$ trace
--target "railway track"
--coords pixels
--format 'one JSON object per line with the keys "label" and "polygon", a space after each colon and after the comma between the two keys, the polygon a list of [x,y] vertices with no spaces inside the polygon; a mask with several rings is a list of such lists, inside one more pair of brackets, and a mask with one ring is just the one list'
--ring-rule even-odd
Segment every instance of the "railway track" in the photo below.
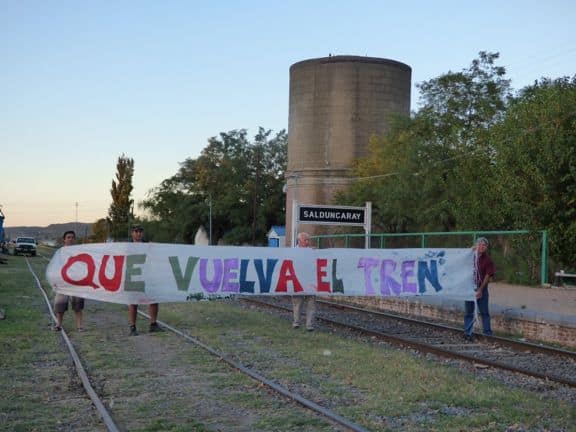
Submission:
{"label": "railway track", "polygon": [[[61,333],[63,340],[76,369],[78,376],[81,381],[87,395],[90,399],[98,415],[109,432],[119,432],[120,430],[110,414],[104,403],[92,386],[90,379],[85,369],[79,356],[65,330],[62,330]],[[35,281],[36,285],[44,299],[48,308],[52,321],[55,322],[56,318],[49,299],[48,295],[44,289],[29,260],[26,257],[26,263]],[[46,257],[41,257],[46,260]]]}
{"label": "railway track", "polygon": [[[474,343],[463,341],[461,329],[439,324],[404,317],[393,314],[367,310],[362,308],[318,299],[318,319],[327,323],[377,337],[392,343],[410,347],[426,353],[432,353],[443,357],[463,360],[480,365],[507,370],[550,381],[576,388],[576,353],[552,347],[493,336],[485,336],[476,334]],[[244,297],[243,300],[288,311],[291,307],[287,297]],[[42,260],[49,261],[49,257],[41,255]]]}
{"label": "railway track", "polygon": [[[316,319],[329,325],[351,330],[395,344],[448,358],[463,360],[479,366],[491,367],[510,371],[576,388],[576,353],[561,349],[499,337],[476,335],[473,343],[464,340],[461,329],[380,312],[372,311],[349,305],[321,300],[317,300]],[[243,301],[277,309],[285,312],[292,311],[288,298],[276,297],[242,297]]]}
{"label": "railway track", "polygon": [[[172,430],[161,421],[176,417],[172,424],[199,425],[185,430],[299,430],[303,431],[362,430],[421,430],[430,415],[476,417],[475,409],[490,412],[497,407],[479,408],[475,402],[469,403],[450,391],[447,402],[436,402],[434,390],[424,390],[424,399],[418,399],[411,406],[415,414],[396,414],[386,411],[391,402],[384,398],[386,408],[354,410],[353,406],[365,396],[353,381],[335,380],[324,372],[310,368],[314,362],[330,368],[330,355],[335,359],[343,354],[340,343],[347,340],[361,352],[368,344],[375,353],[370,362],[380,372],[389,359],[407,355],[379,341],[380,336],[362,330],[391,329],[405,340],[398,345],[411,348],[408,361],[419,364],[416,374],[424,373],[427,364],[438,361],[438,355],[448,358],[456,357],[440,354],[419,356],[413,342],[422,342],[413,334],[421,334],[423,339],[445,349],[451,345],[459,346],[464,354],[470,354],[494,342],[480,337],[475,343],[463,342],[460,329],[445,330],[435,335],[435,325],[425,324],[430,330],[410,328],[410,321],[391,315],[387,322],[381,314],[368,314],[362,309],[351,310],[341,304],[326,302],[318,303],[319,329],[331,331],[312,333],[294,331],[280,319],[270,319],[270,314],[291,319],[291,305],[288,297],[269,297],[257,298],[277,305],[245,304],[246,297],[203,304],[179,304],[172,311],[170,305],[162,306],[160,316],[165,332],[128,338],[127,313],[125,306],[89,301],[84,333],[70,332],[68,336],[95,392],[119,430]],[[218,416],[250,419],[251,408],[240,408],[216,402],[202,390],[214,384],[197,373],[202,361],[191,352],[205,352],[211,374],[216,369],[217,389],[244,393],[252,399],[256,393],[272,407],[274,419],[286,419],[277,407],[289,407],[298,419],[281,420],[277,427],[226,427],[222,421],[216,426]],[[484,378],[501,380],[502,375],[511,378],[500,381],[510,386],[524,389],[544,400],[565,401],[570,405],[576,403],[575,388],[555,381],[529,378],[525,375],[497,371],[497,366],[484,368],[486,362],[463,360],[438,362],[465,371],[457,376],[473,375],[471,389],[486,387]],[[403,392],[405,384],[389,384],[396,372],[382,372],[382,382],[369,393],[371,399],[389,387]],[[41,257],[29,259],[39,275],[45,266]],[[225,377],[246,373],[240,369],[247,369],[247,385]],[[527,361],[541,355],[536,349],[547,351],[547,347],[531,346]],[[264,327],[255,327],[253,321],[272,324],[276,332],[268,335]],[[310,363],[301,361],[293,349],[307,347],[298,354],[311,355]],[[98,427],[73,430],[113,430],[102,422]],[[340,419],[331,420],[321,412],[325,408],[328,413],[342,415]],[[342,385],[345,390],[332,393],[333,385]],[[347,363],[359,368],[364,358]],[[308,422],[308,427],[289,428],[301,422]],[[507,348],[512,361],[517,357],[512,348]],[[562,417],[556,417],[559,424],[572,423]],[[431,429],[443,428],[440,418]],[[399,407],[412,402],[400,399]],[[551,426],[547,430],[570,430]],[[544,419],[542,425],[555,424],[555,420],[548,422]],[[163,420],[151,421],[152,414]],[[505,346],[501,346],[497,354],[503,354]],[[139,325],[145,325],[146,320],[139,318]],[[195,345],[195,334],[202,335]],[[58,339],[60,335],[55,333],[49,337]],[[281,374],[276,365],[283,365]],[[193,393],[185,398],[182,393]],[[218,336],[209,336],[213,330]],[[168,369],[156,371],[156,367]]]}
{"label": "railway track", "polygon": [[[159,320],[158,322],[163,329],[185,341],[199,347],[217,358],[219,362],[226,364],[257,382],[259,387],[264,387],[275,393],[277,397],[283,397],[300,406],[311,411],[324,418],[333,425],[332,430],[359,432],[367,432],[367,429],[351,420],[346,418],[295,392],[267,378],[255,370],[248,367],[188,334],[175,326]],[[75,347],[73,342],[63,328],[61,334],[86,393],[91,400],[98,415],[109,432],[117,432],[123,429],[118,425],[122,419],[117,420],[113,419],[118,416],[106,401],[104,396],[93,387],[92,382],[96,380],[92,377],[84,366],[85,361]],[[56,321],[49,298],[33,268],[28,258],[26,258],[26,263],[36,282],[37,287],[44,298],[50,313],[52,321]],[[137,312],[145,318],[150,318],[146,313],[139,311]],[[40,256],[45,261],[49,261],[48,257]]]}
{"label": "railway track", "polygon": [[[412,348],[425,353],[430,353],[444,357],[462,360],[478,365],[510,371],[576,388],[576,352],[553,347],[494,336],[475,335],[475,342],[463,341],[461,329],[378,311],[370,311],[356,306],[317,299],[317,319],[331,325],[353,330],[360,333],[369,335],[391,343]],[[291,311],[291,305],[288,297],[266,297],[242,297],[242,300],[282,310],[286,312]],[[47,262],[50,257],[40,256]]]}

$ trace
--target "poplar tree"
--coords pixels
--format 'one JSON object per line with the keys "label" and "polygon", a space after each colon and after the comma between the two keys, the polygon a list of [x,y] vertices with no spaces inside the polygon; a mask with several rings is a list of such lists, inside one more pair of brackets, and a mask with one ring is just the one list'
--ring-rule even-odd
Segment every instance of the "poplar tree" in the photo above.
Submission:
{"label": "poplar tree", "polygon": [[108,211],[108,218],[110,229],[110,235],[115,240],[120,240],[127,239],[129,235],[130,221],[133,220],[133,201],[131,194],[133,189],[132,180],[134,172],[134,162],[132,158],[128,158],[123,153],[118,159],[116,166],[117,170],[116,175],[116,180],[112,180],[111,194],[112,202]]}

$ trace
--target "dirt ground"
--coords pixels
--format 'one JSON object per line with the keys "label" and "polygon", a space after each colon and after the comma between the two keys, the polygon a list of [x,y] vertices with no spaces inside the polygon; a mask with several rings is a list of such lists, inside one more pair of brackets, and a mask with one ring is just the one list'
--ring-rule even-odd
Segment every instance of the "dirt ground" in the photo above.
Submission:
{"label": "dirt ground", "polygon": [[[69,335],[86,364],[97,392],[104,397],[104,402],[111,408],[111,414],[123,430],[150,430],[247,431],[268,430],[265,425],[272,413],[276,412],[279,417],[308,417],[301,430],[341,430],[325,424],[318,424],[317,415],[303,411],[301,407],[287,402],[249,378],[244,377],[236,370],[204,350],[169,332],[148,333],[148,318],[139,315],[137,320],[139,336],[129,337],[128,311],[126,306],[87,301],[84,332],[78,333],[68,320]],[[184,319],[177,327],[184,332],[193,332]],[[160,305],[160,320],[168,314],[169,305]],[[293,430],[287,420],[286,424],[274,430]],[[140,306],[139,311],[148,312],[148,306]]]}

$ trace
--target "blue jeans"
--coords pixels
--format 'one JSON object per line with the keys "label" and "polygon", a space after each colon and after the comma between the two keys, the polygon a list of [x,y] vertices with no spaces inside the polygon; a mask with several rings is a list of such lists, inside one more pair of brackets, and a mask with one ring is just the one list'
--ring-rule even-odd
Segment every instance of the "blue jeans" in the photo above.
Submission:
{"label": "blue jeans", "polygon": [[[476,303],[478,307],[479,314],[481,318],[484,335],[492,335],[489,310],[489,297],[488,286],[486,286],[483,291],[482,296],[476,300]],[[473,330],[475,316],[475,302],[473,301],[465,301],[464,330],[465,334],[469,336],[472,334]]]}

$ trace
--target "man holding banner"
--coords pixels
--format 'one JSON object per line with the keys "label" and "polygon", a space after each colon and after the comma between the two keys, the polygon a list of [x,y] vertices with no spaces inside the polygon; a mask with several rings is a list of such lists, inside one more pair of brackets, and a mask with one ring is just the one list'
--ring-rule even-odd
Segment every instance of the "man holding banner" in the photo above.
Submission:
{"label": "man holding banner", "polygon": [[464,330],[464,336],[466,340],[471,341],[473,337],[472,335],[475,318],[475,307],[478,306],[478,313],[481,317],[483,332],[486,335],[492,335],[489,310],[489,299],[488,284],[495,273],[495,269],[494,264],[491,258],[487,253],[489,242],[485,237],[481,237],[476,240],[474,259],[475,259],[474,273],[476,288],[476,301],[465,301]]}
{"label": "man holding banner", "polygon": [[[303,303],[306,301],[306,330],[310,331],[314,331],[314,318],[316,306],[315,301],[315,296],[310,295],[292,296],[293,312],[293,328],[297,330],[300,326],[300,316]],[[300,232],[297,237],[297,247],[302,248],[306,248],[310,247],[310,238],[309,234],[305,232]]]}
{"label": "man holding banner", "polygon": [[[71,303],[71,306],[75,314],[75,320],[77,331],[82,332],[83,328],[82,324],[83,320],[82,312],[84,308],[84,298],[72,296],[57,293],[55,297],[54,307],[56,318],[55,331],[61,331],[64,314],[68,309],[68,304]],[[68,230],[63,235],[63,247],[71,246],[75,243],[76,235],[74,231]]]}
{"label": "man holding banner", "polygon": [[[300,297],[313,296],[362,296],[375,297],[432,295],[474,301],[475,297],[474,270],[474,253],[469,249],[365,249],[341,248],[319,249],[310,248],[306,233],[300,236],[298,248],[281,248],[222,246],[218,247],[168,244],[157,243],[151,244],[140,241],[143,233],[136,228],[133,234],[135,242],[88,244],[60,248],[53,256],[46,270],[46,278],[54,290],[61,294],[129,305],[154,304],[165,302],[183,302],[205,298],[211,299],[228,297],[232,295],[263,295]],[[313,297],[308,306],[308,325],[313,326]],[[150,323],[155,323],[158,311],[157,306],[152,306]],[[131,325],[136,326],[136,307],[132,307]]]}
{"label": "man holding banner", "polygon": [[[149,327],[149,332],[158,332],[163,330],[159,327],[157,323],[157,319],[159,308],[159,303],[153,303],[149,305],[150,324]],[[136,324],[137,316],[137,312],[138,304],[130,304],[129,306],[130,336],[137,336],[138,334]],[[143,238],[143,234],[144,228],[140,225],[133,225],[131,231],[132,242],[138,243],[140,242],[144,242]]]}

